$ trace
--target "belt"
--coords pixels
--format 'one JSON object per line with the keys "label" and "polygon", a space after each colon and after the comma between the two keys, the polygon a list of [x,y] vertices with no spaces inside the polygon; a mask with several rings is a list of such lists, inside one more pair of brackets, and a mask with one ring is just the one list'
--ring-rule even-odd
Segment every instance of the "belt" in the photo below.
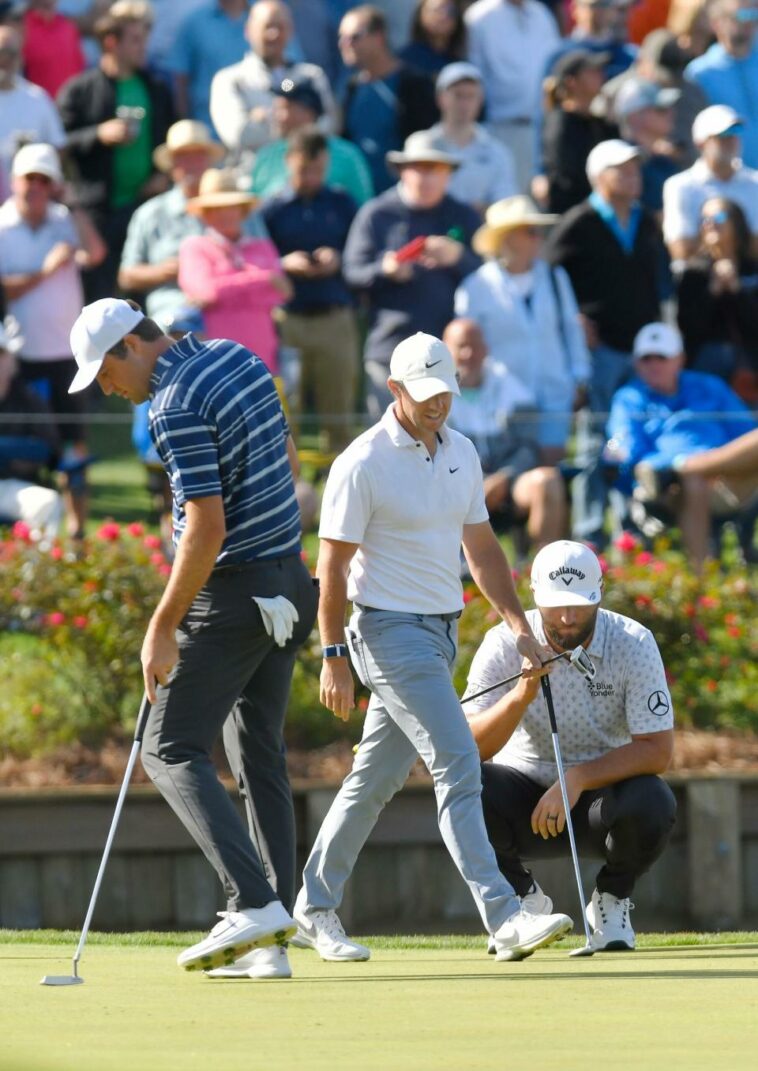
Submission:
{"label": "belt", "polygon": [[212,570],[211,576],[222,575],[228,575],[252,570],[262,568],[280,567],[286,562],[298,556],[296,555],[289,555],[280,557],[255,559],[242,562],[216,565]]}
{"label": "belt", "polygon": [[[448,622],[456,620],[461,617],[462,611],[446,613],[429,613],[421,614],[418,616],[430,617]],[[415,613],[412,611],[387,611],[380,608],[366,606],[356,603],[352,604],[363,613],[384,612],[389,612],[393,613],[400,612],[406,612]]]}

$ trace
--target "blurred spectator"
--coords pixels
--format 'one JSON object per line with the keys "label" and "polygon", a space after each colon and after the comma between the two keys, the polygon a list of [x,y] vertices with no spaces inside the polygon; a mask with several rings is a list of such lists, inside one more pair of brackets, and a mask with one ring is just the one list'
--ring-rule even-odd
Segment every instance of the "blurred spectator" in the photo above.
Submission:
{"label": "blurred spectator", "polygon": [[78,29],[73,22],[57,11],[57,0],[29,0],[24,20],[23,63],[25,74],[29,81],[43,88],[51,97],[55,97],[65,81],[81,72],[86,67]]}
{"label": "blurred spectator", "polygon": [[173,83],[173,76],[170,65],[171,53],[182,24],[186,18],[202,5],[207,4],[208,0],[182,0],[179,4],[174,0],[150,0],[153,16],[153,22],[148,45],[148,65],[150,70],[168,82]]}
{"label": "blurred spectator", "polygon": [[[298,131],[311,126],[323,115],[323,105],[313,82],[309,79],[294,80],[288,77],[272,90],[274,97],[272,111],[273,129],[276,139],[263,147],[256,153],[252,176],[252,192],[264,199],[284,190],[288,182],[287,156],[287,139]],[[355,145],[341,137],[331,134],[328,138],[328,162],[325,185],[332,188],[341,189],[348,193],[358,205],[363,204],[373,196],[372,179],[365,157]]]}
{"label": "blurred spectator", "polygon": [[667,25],[683,49],[693,57],[701,56],[714,40],[710,25],[707,0],[671,0]]}
{"label": "blurred spectator", "polygon": [[129,219],[138,204],[168,187],[167,178],[153,168],[152,153],[163,142],[174,115],[169,90],[144,69],[146,46],[149,29],[149,6],[137,0],[121,0],[97,23],[97,35],[103,51],[98,66],[65,83],[57,101],[67,134],[68,161],[72,166],[74,191],[78,202],[90,212],[107,245],[108,255],[96,271],[85,272],[84,283],[87,302],[111,295],[115,291],[118,268]]}
{"label": "blurred spectator", "polygon": [[250,8],[249,0],[205,0],[201,5],[183,15],[171,47],[166,50],[167,66],[173,75],[178,115],[200,120],[211,127],[210,101],[212,81],[218,72],[240,62],[245,55],[247,48],[245,30]]}
{"label": "blurred spectator", "polygon": [[224,156],[224,148],[212,140],[208,128],[198,121],[184,119],[169,127],[165,144],[157,146],[152,157],[159,171],[170,175],[173,184],[171,189],[150,199],[138,208],[130,220],[119,269],[118,283],[122,290],[134,293],[144,302],[146,314],[164,325],[177,309],[187,304],[178,282],[178,257],[180,245],[185,238],[203,233],[203,226],[197,216],[187,212],[187,201],[198,194],[201,175]]}
{"label": "blurred spectator", "polygon": [[419,330],[439,337],[453,314],[453,302],[456,286],[481,263],[469,246],[480,219],[475,211],[447,194],[450,176],[458,164],[458,159],[437,149],[428,131],[419,131],[407,138],[403,151],[388,153],[388,163],[399,170],[400,183],[363,206],[356,217],[345,248],[344,273],[348,284],[363,292],[368,309],[368,333],[364,353],[367,382],[367,404],[371,415],[377,419],[392,399],[386,385],[391,354],[396,344]]}
{"label": "blurred spectator", "polygon": [[272,310],[292,296],[292,287],[282,270],[277,250],[269,239],[247,237],[243,232],[243,222],[256,203],[256,198],[238,189],[232,172],[210,169],[201,177],[198,195],[187,202],[187,211],[198,216],[206,227],[203,235],[186,237],[179,250],[179,285],[190,302],[202,309],[207,336],[213,338],[232,338],[258,355],[273,375],[278,373],[278,343],[272,315]]}
{"label": "blurred spectator", "polygon": [[605,78],[613,78],[629,68],[635,59],[636,49],[627,43],[626,24],[629,5],[620,0],[572,0],[571,9],[574,24],[571,32],[553,53],[544,69],[547,75],[554,73],[555,62],[566,52],[579,48],[589,51],[606,53],[608,58],[604,68]]}
{"label": "blurred spectator", "polygon": [[758,408],[758,262],[751,254],[751,237],[744,214],[737,204],[721,198],[711,198],[702,207],[699,254],[687,262],[678,279],[678,323],[684,339],[689,368],[714,374],[725,380],[744,401]]}
{"label": "blurred spectator", "polygon": [[755,0],[715,0],[708,10],[712,28],[717,40],[704,54],[691,61],[685,71],[685,77],[695,82],[702,88],[711,104],[729,105],[743,118],[743,160],[747,166],[758,169],[758,44],[755,39],[758,26],[758,7]]}
{"label": "blurred spectator", "polygon": [[242,61],[218,72],[213,79],[211,88],[210,109],[215,128],[226,147],[239,158],[244,158],[274,139],[272,119],[273,88],[287,78],[297,81],[306,78],[313,83],[321,99],[324,114],[319,125],[327,132],[332,132],[337,126],[336,107],[326,75],[319,67],[309,63],[290,63],[286,57],[286,50],[293,31],[292,16],[283,0],[258,0],[250,10],[245,32],[251,51],[247,52]]}
{"label": "blurred spectator", "polygon": [[[97,264],[106,253],[102,241],[82,210],[71,211],[55,199],[63,182],[57,153],[50,145],[30,144],[21,149],[13,160],[13,196],[0,209],[0,282],[7,297],[9,312],[17,319],[23,340],[20,368],[25,381],[43,397],[56,417],[66,460],[86,457],[85,432],[82,418],[86,402],[82,396],[68,394],[73,365],[68,334],[82,307],[82,289],[79,270]],[[65,498],[69,533],[78,537],[83,533],[86,510],[86,486],[82,470],[67,483]]]}
{"label": "blurred spectator", "polygon": [[21,144],[29,142],[45,142],[60,148],[65,144],[66,138],[54,103],[44,90],[32,84],[20,76],[21,58],[21,36],[17,29],[9,25],[0,25],[0,168],[8,177],[12,159]]}
{"label": "blurred spectator", "polygon": [[339,453],[353,438],[351,416],[355,413],[359,350],[359,340],[351,296],[342,275],[342,254],[356,210],[355,202],[343,191],[328,188],[325,183],[329,152],[327,139],[315,129],[303,129],[289,138],[286,159],[290,192],[280,194],[265,206],[262,217],[282,259],[282,267],[293,282],[294,295],[278,316],[283,344],[300,352],[300,373],[296,406],[297,415],[307,411],[309,398],[319,421],[323,450]]}
{"label": "blurred spectator", "polygon": [[362,5],[348,11],[342,20],[339,30],[339,46],[345,64],[353,70],[347,86],[344,107],[344,136],[359,146],[368,160],[376,193],[381,193],[393,183],[394,178],[386,163],[386,154],[399,148],[411,133],[430,127],[438,117],[432,82],[427,76],[402,63],[391,51],[388,43],[385,17],[379,9],[370,5]]}
{"label": "blurred spectator", "polygon": [[584,470],[571,484],[575,508],[574,537],[600,546],[605,542],[604,519],[607,488],[599,467],[603,423],[615,390],[630,372],[632,346],[635,335],[643,325],[659,318],[660,313],[657,280],[664,251],[655,217],[640,205],[642,183],[638,149],[618,139],[600,143],[589,154],[586,173],[594,191],[587,200],[564,215],[550,236],[546,252],[547,260],[566,269],[577,299],[591,353],[591,370],[588,386],[589,413],[585,413],[578,434],[578,462]]}
{"label": "blurred spectator", "polygon": [[466,33],[461,4],[455,0],[418,0],[411,24],[410,41],[398,54],[400,59],[407,64],[432,76],[437,74],[443,67],[465,57],[466,49]]}
{"label": "blurred spectator", "polygon": [[0,525],[22,521],[36,534],[53,538],[57,533],[63,511],[60,495],[53,489],[44,485],[47,474],[59,455],[59,442],[56,428],[44,403],[25,385],[19,372],[16,357],[21,339],[12,333],[8,323],[0,322]]}
{"label": "blurred spectator", "polygon": [[663,186],[666,181],[682,169],[674,157],[675,150],[671,138],[674,121],[673,109],[679,98],[679,90],[674,88],[662,88],[653,83],[630,77],[620,89],[615,99],[615,113],[619,123],[621,135],[625,140],[639,149],[642,177],[641,204],[660,216],[663,209]]}
{"label": "blurred spectator", "polygon": [[58,11],[75,23],[79,32],[82,48],[85,58],[86,66],[91,67],[97,64],[100,54],[100,47],[94,35],[94,28],[97,21],[108,9],[111,5],[111,0],[58,0]]}
{"label": "blurred spectator", "polygon": [[537,142],[537,125],[541,115],[542,78],[548,61],[560,43],[556,21],[544,5],[536,0],[477,0],[466,10],[465,17],[469,42],[469,59],[481,71],[487,103],[487,125],[491,132],[509,148],[514,158],[519,191],[526,192],[535,173]]}
{"label": "blurred spectator", "polygon": [[586,174],[586,158],[597,143],[617,136],[618,132],[615,126],[592,112],[592,104],[601,88],[608,54],[575,48],[563,53],[556,61],[551,74],[545,79],[546,111],[542,132],[542,174],[533,181],[532,188],[536,198],[544,203],[549,211],[561,214],[585,199],[592,192]]}
{"label": "blurred spectator", "polygon": [[661,323],[650,323],[641,330],[634,341],[634,378],[614,394],[607,431],[616,459],[621,463],[619,483],[624,491],[631,491],[638,501],[671,510],[680,528],[683,542],[693,567],[699,572],[707,556],[712,516],[733,513],[740,503],[695,474],[684,471],[673,481],[672,474],[688,456],[725,445],[757,426],[748,409],[720,378],[693,371],[683,371],[684,357],[681,337],[676,329]]}
{"label": "blurred spectator", "polygon": [[472,318],[481,326],[491,360],[506,367],[511,375],[526,389],[538,414],[530,429],[532,439],[540,446],[542,460],[552,465],[563,457],[570,432],[574,404],[582,400],[589,375],[590,358],[579,321],[577,305],[568,276],[562,267],[552,268],[541,258],[542,233],[557,217],[543,215],[528,197],[520,195],[492,204],[473,240],[474,250],[488,259],[478,270],[463,280],[455,295],[455,314]]}
{"label": "blurred spectator", "polygon": [[452,175],[448,188],[451,195],[476,209],[482,216],[489,204],[515,194],[517,190],[514,163],[509,150],[477,122],[483,106],[484,96],[481,76],[475,66],[465,62],[457,62],[444,67],[436,79],[437,99],[442,121],[431,128],[430,132],[441,150],[457,156],[460,165]]}
{"label": "blurred spectator", "polygon": [[738,204],[743,210],[755,244],[758,240],[758,171],[744,166],[741,159],[741,137],[743,126],[740,117],[731,108],[715,104],[697,115],[692,131],[693,141],[700,150],[700,157],[692,167],[667,181],[663,190],[664,201],[663,232],[672,260],[685,260],[697,249],[701,211],[705,202],[714,197],[726,198]]}
{"label": "blurred spectator", "polygon": [[643,41],[634,64],[624,73],[605,83],[594,110],[602,101],[602,114],[613,121],[615,114],[614,107],[616,97],[623,85],[630,79],[639,79],[650,82],[663,89],[678,89],[679,97],[673,106],[674,118],[671,140],[675,148],[677,159],[685,166],[693,163],[698,153],[692,142],[691,129],[695,116],[706,107],[708,102],[702,90],[697,84],[682,77],[691,56],[680,44],[671,30],[661,29],[652,32]]}
{"label": "blurred spectator", "polygon": [[495,531],[506,531],[516,523],[525,521],[528,535],[537,548],[567,535],[567,503],[564,483],[557,469],[541,465],[539,446],[529,437],[530,422],[520,419],[533,403],[530,394],[504,366],[487,355],[487,346],[479,325],[472,319],[461,318],[451,321],[442,336],[454,359],[461,395],[454,396],[449,419],[450,426],[470,438],[476,447],[482,465],[486,505]]}
{"label": "blurred spectator", "polygon": [[753,498],[758,490],[758,429],[754,429],[722,446],[691,455],[679,462],[678,467],[679,472],[697,474],[709,480],[723,479],[743,501]]}
{"label": "blurred spectator", "polygon": [[293,19],[293,41],[290,49],[293,60],[299,61],[303,60],[316,65],[324,71],[333,90],[338,86],[345,73],[339,52],[336,32],[339,19],[350,5],[348,0],[309,0],[286,0]]}

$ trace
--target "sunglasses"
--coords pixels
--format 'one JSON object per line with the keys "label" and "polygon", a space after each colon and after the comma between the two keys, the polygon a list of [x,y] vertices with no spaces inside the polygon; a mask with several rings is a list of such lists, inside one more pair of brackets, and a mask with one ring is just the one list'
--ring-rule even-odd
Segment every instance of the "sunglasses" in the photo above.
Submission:
{"label": "sunglasses", "polygon": [[720,210],[715,212],[702,216],[701,222],[703,226],[722,225],[728,222],[729,218],[728,213],[724,210]]}

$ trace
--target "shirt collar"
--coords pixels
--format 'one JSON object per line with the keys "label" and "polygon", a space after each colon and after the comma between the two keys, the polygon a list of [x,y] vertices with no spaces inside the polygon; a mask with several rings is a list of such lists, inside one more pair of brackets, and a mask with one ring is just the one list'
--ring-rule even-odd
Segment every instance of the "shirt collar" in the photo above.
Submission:
{"label": "shirt collar", "polygon": [[[399,448],[410,447],[415,447],[417,440],[406,431],[397,419],[394,410],[394,401],[385,410],[380,422],[393,444]],[[437,434],[439,443],[446,447],[449,443],[449,436],[447,427],[443,426]]]}
{"label": "shirt collar", "polygon": [[739,176],[743,169],[743,166],[741,162],[734,168],[730,177],[726,180],[718,178],[709,167],[705,160],[702,157],[697,159],[690,169],[692,176],[701,181],[709,181],[728,182]]}
{"label": "shirt collar", "polygon": [[163,378],[178,362],[188,356],[199,344],[189,332],[184,338],[176,342],[158,357],[150,378],[149,389],[149,398],[153,398],[160,388]]}

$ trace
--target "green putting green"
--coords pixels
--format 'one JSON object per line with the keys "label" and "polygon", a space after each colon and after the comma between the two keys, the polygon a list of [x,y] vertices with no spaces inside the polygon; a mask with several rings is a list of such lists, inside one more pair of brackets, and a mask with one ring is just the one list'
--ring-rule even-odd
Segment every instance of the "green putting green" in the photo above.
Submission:
{"label": "green putting green", "polygon": [[81,962],[85,985],[60,988],[39,986],[43,974],[69,975],[76,935],[5,933],[0,934],[0,1070],[7,1071],[300,1071],[480,1071],[511,1069],[578,1071],[595,1067],[622,1069],[754,1069],[758,1047],[758,934],[646,936],[635,954],[607,954],[576,960],[566,953],[580,941],[572,938],[519,964],[498,963],[486,955],[483,941],[470,938],[367,938],[374,951],[369,963],[326,964],[308,951],[290,950],[295,977],[289,981],[211,980],[175,967],[177,949],[197,935],[92,935]]}

